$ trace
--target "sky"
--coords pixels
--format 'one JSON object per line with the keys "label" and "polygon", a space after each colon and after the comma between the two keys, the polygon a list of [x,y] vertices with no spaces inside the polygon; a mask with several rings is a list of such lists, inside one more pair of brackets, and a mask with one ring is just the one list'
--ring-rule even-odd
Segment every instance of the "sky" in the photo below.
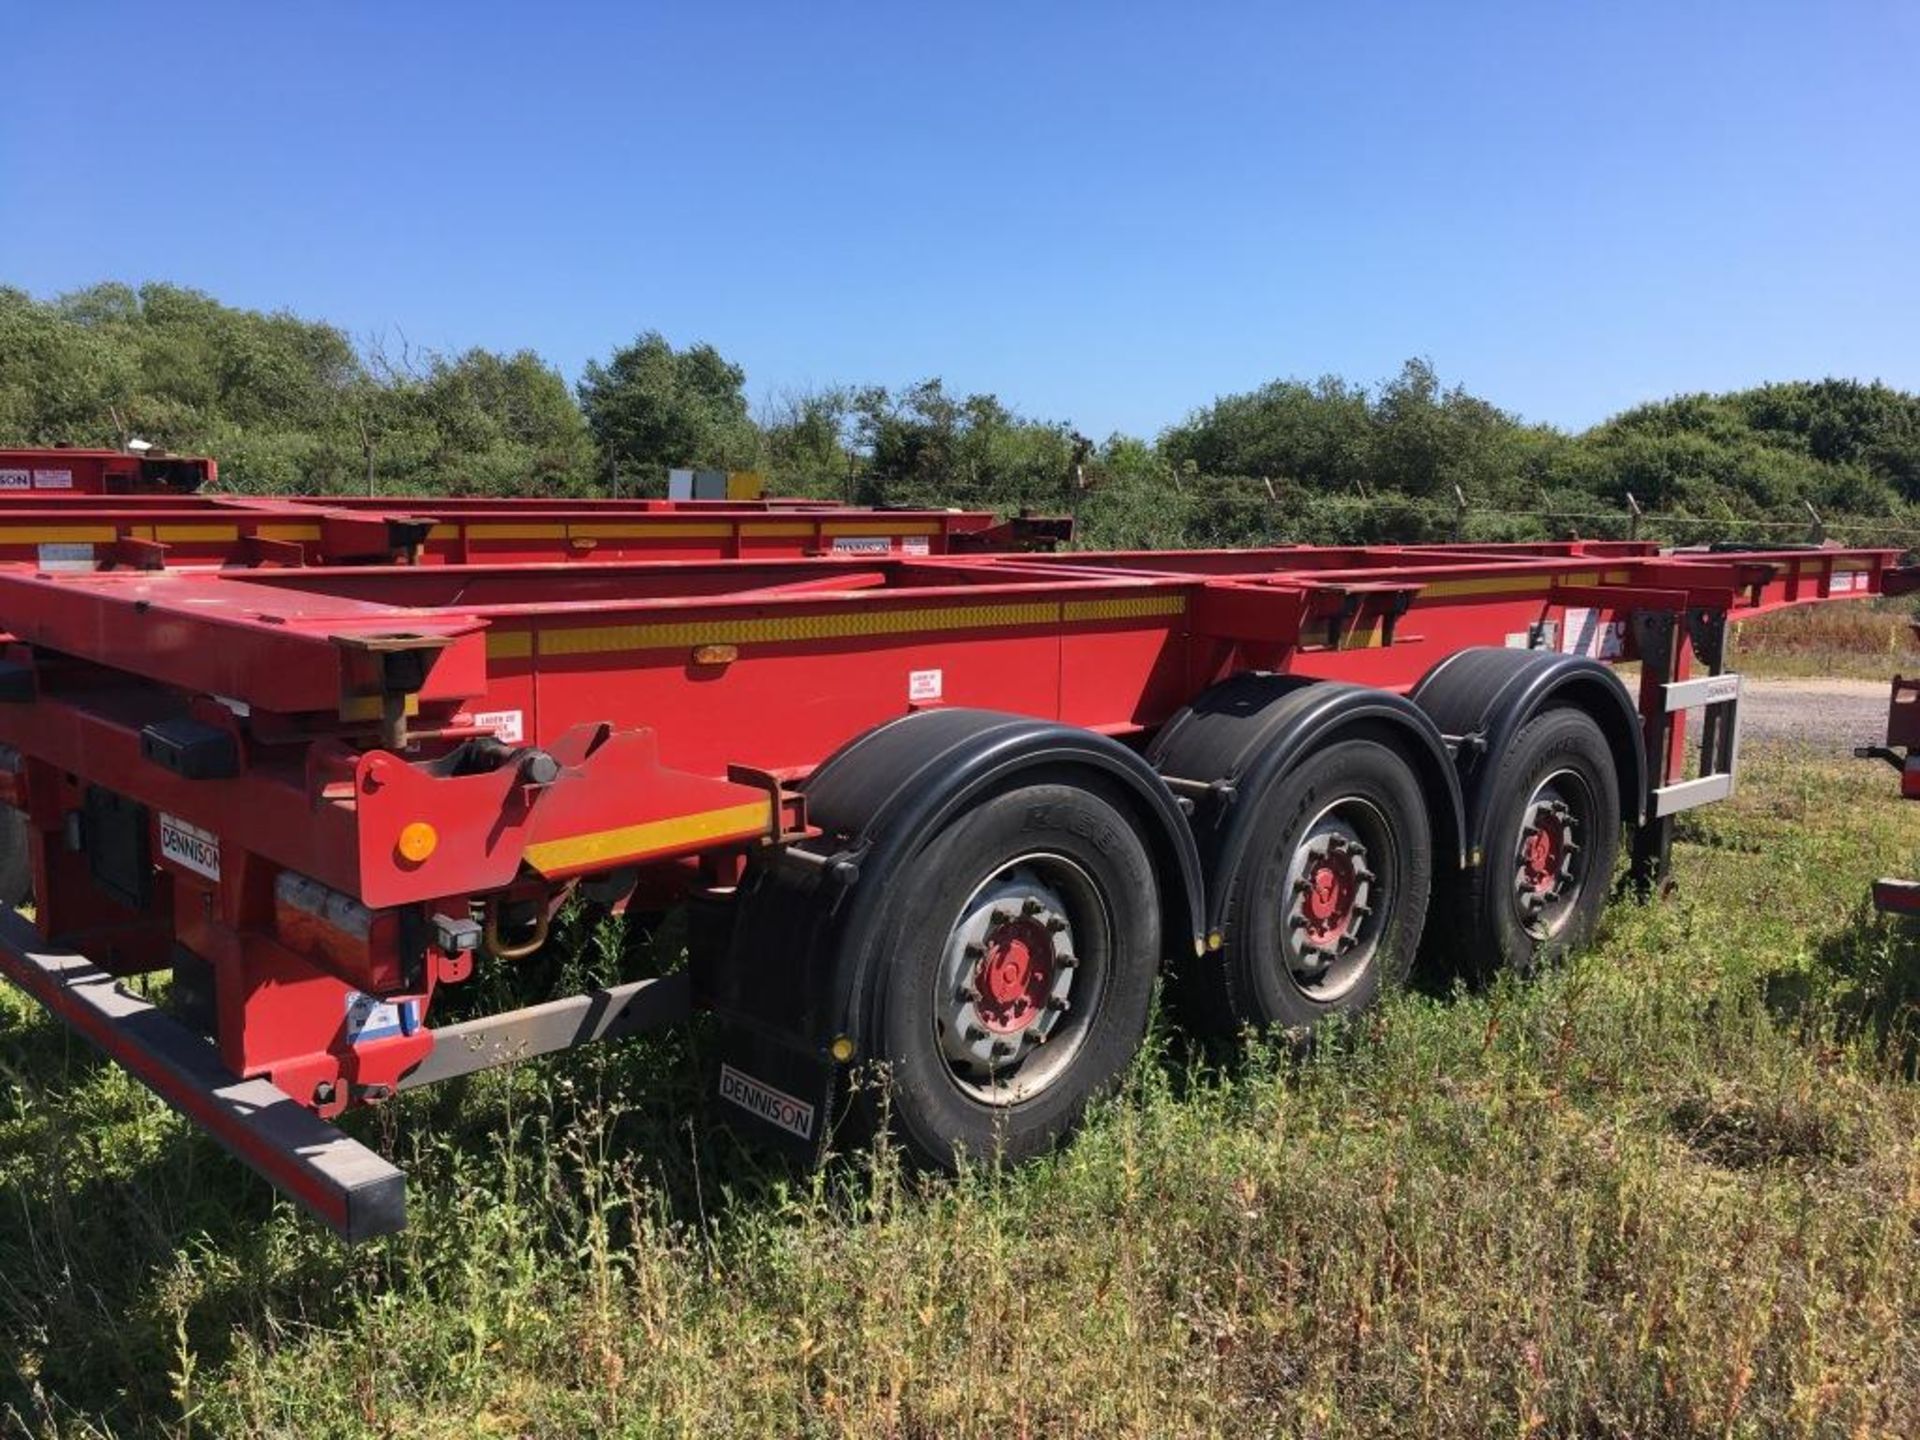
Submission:
{"label": "sky", "polygon": [[1579,429],[1632,404],[1676,393],[1839,374],[1920,390],[1920,0],[1451,4],[791,3],[125,4],[0,0],[0,282],[45,297],[105,279],[165,280],[429,350],[534,348],[568,376],[643,330],[712,344],[745,368],[754,401],[834,381],[900,385],[931,376],[1091,434],[1153,434],[1215,397],[1280,378],[1386,379],[1410,356],[1524,418]]}

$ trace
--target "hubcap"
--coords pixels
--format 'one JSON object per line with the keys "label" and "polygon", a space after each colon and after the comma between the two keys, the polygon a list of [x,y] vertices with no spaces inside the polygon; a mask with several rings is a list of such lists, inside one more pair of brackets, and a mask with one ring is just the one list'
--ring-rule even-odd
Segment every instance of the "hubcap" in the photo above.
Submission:
{"label": "hubcap", "polygon": [[1571,771],[1558,771],[1541,781],[1523,808],[1514,859],[1513,895],[1523,927],[1537,939],[1549,939],[1567,924],[1584,884],[1583,835],[1591,814],[1591,794],[1583,778]]}
{"label": "hubcap", "polygon": [[1292,854],[1285,879],[1282,949],[1288,977],[1302,993],[1324,1004],[1338,999],[1357,984],[1375,957],[1389,897],[1373,860],[1373,851],[1387,847],[1388,833],[1382,814],[1369,802],[1352,796],[1328,807],[1311,823]]}
{"label": "hubcap", "polygon": [[933,1016],[936,1038],[956,1084],[975,1099],[1000,1106],[1030,1099],[1058,1078],[1075,1055],[1105,989],[1110,923],[1092,880],[1077,864],[1059,855],[1026,855],[999,870],[975,891],[950,931],[935,982]]}

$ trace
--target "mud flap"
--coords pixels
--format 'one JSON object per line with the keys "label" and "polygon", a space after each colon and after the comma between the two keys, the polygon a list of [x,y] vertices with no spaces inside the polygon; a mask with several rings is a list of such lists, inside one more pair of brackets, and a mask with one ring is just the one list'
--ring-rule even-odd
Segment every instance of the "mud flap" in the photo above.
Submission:
{"label": "mud flap", "polygon": [[766,1145],[806,1165],[817,1165],[825,1158],[841,1112],[842,1085],[838,1067],[826,1056],[813,1054],[749,1027],[723,1022],[719,1062],[714,1083],[720,1118],[745,1137]]}

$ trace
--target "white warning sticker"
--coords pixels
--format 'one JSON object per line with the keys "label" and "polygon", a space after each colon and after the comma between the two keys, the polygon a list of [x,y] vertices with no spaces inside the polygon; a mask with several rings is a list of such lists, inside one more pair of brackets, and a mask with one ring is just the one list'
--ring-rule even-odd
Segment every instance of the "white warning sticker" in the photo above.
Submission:
{"label": "white warning sticker", "polygon": [[35,469],[32,474],[32,489],[65,490],[73,488],[73,471],[69,469]]}
{"label": "white warning sticker", "polygon": [[159,837],[162,858],[212,880],[219,880],[221,875],[220,844],[218,836],[162,811],[159,817]]}
{"label": "white warning sticker", "polygon": [[417,1028],[416,1002],[410,999],[389,1001],[357,991],[348,991],[345,1004],[346,1039],[353,1044],[410,1033]]}
{"label": "white warning sticker", "polygon": [[0,490],[23,490],[31,487],[31,472],[25,469],[13,468],[0,468]]}
{"label": "white warning sticker", "polygon": [[37,548],[37,563],[39,569],[47,571],[88,570],[95,568],[95,549],[91,543],[65,542],[40,543]]}
{"label": "white warning sticker", "polygon": [[921,536],[907,536],[902,538],[901,545],[902,553],[909,556],[928,556],[931,552],[929,537]]}
{"label": "white warning sticker", "polygon": [[499,740],[507,744],[521,744],[524,739],[524,721],[523,710],[514,709],[485,712],[478,712],[473,715],[472,722],[475,727],[492,729]]}
{"label": "white warning sticker", "polygon": [[941,699],[943,692],[943,671],[939,669],[911,671],[909,677],[908,697],[910,701],[924,701]]}
{"label": "white warning sticker", "polygon": [[814,1120],[814,1106],[763,1083],[723,1063],[719,1083],[720,1097],[769,1123],[804,1139],[811,1137]]}
{"label": "white warning sticker", "polygon": [[1620,657],[1624,651],[1624,622],[1604,620],[1602,611],[1597,608],[1568,606],[1559,647],[1562,653],[1582,655],[1601,660],[1612,660]]}

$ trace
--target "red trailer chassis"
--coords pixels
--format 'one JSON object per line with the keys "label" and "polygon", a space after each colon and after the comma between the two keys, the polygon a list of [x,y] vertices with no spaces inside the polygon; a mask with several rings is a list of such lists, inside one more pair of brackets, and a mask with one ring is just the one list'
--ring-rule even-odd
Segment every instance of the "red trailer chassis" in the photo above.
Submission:
{"label": "red trailer chassis", "polygon": [[217,480],[217,465],[207,457],[179,456],[151,450],[143,452],[63,447],[0,449],[0,502],[91,495],[185,495]]}
{"label": "red trailer chassis", "polygon": [[[6,795],[29,818],[39,938],[16,922],[0,936],[0,967],[340,1234],[359,1239],[403,1223],[400,1174],[324,1122],[399,1090],[711,1008],[723,1017],[722,1099],[743,1123],[817,1154],[846,1105],[848,1067],[876,1059],[893,1067],[908,1142],[937,1161],[987,1135],[1020,1154],[1058,1135],[1129,1050],[1163,957],[1221,1023],[1288,1023],[1356,1008],[1406,969],[1429,904],[1454,906],[1448,944],[1499,959],[1575,941],[1603,899],[1623,820],[1643,884],[1663,874],[1673,814],[1733,789],[1739,680],[1723,668],[1726,623],[1791,604],[1878,594],[1896,557],[1886,550],[1661,553],[1639,542],[906,558],[896,554],[638,563],[0,573],[0,728]],[[607,905],[693,903],[691,971],[436,1030],[436,992],[537,946],[557,905],[572,897]],[[156,1010],[114,985],[114,977],[172,968],[176,1015]],[[1634,694],[1612,676],[1615,661],[1640,662]],[[1684,716],[1703,710],[1695,770]]]}
{"label": "red trailer chassis", "polygon": [[1023,515],[1003,521],[984,511],[881,510],[797,501],[705,502],[646,500],[509,500],[433,497],[376,500],[277,496],[51,494],[32,491],[0,506],[0,562],[63,570],[387,564],[594,562],[844,554],[926,555],[1048,549],[1071,536],[1070,520]]}

